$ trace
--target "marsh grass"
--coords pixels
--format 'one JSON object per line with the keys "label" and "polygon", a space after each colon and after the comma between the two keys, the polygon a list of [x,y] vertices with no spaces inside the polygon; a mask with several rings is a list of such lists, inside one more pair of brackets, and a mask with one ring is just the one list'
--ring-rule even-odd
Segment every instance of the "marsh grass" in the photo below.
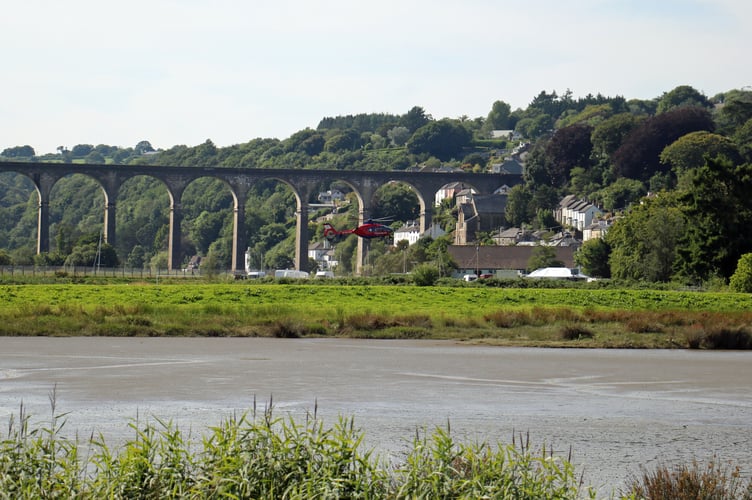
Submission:
{"label": "marsh grass", "polygon": [[748,500],[752,499],[752,481],[748,482],[746,486],[740,476],[740,468],[729,463],[723,463],[715,459],[705,464],[701,464],[694,460],[691,465],[680,465],[673,467],[663,465],[651,470],[642,468],[641,473],[631,478],[627,484],[627,498],[654,500]]}
{"label": "marsh grass", "polygon": [[288,499],[328,498],[399,499],[436,498],[494,498],[507,499],[530,498],[572,499],[595,495],[577,479],[569,459],[560,459],[544,449],[534,452],[527,443],[493,446],[484,443],[470,445],[454,441],[448,425],[431,433],[417,432],[405,460],[399,463],[390,463],[363,446],[364,434],[355,424],[353,418],[339,417],[334,425],[328,426],[317,415],[317,407],[300,420],[275,416],[270,399],[269,406],[258,412],[254,401],[253,410],[226,419],[197,440],[183,434],[174,424],[157,419],[147,423],[137,420],[129,424],[134,436],[116,449],[110,448],[102,436],[92,436],[85,442],[64,437],[61,431],[65,423],[65,415],[54,416],[49,428],[31,428],[22,404],[18,421],[11,417],[6,437],[0,434],[0,499],[70,498],[89,499],[237,498]]}
{"label": "marsh grass", "polygon": [[404,338],[459,339],[511,345],[546,346],[562,345],[567,335],[581,339],[592,333],[584,347],[617,347],[735,349],[752,349],[752,299],[748,295],[647,290],[517,289],[479,287],[419,287],[348,284],[212,284],[167,284],[95,285],[91,284],[0,286],[0,335],[184,336],[239,337],[254,336],[299,337],[350,336],[358,338]]}

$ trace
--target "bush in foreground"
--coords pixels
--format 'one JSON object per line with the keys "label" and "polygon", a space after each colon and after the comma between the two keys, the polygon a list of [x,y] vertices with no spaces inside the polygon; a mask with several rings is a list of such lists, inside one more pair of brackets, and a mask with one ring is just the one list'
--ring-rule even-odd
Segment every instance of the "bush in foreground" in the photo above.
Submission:
{"label": "bush in foreground", "polygon": [[[148,424],[130,423],[135,436],[115,451],[109,448],[102,437],[91,437],[85,445],[61,435],[65,415],[53,417],[51,428],[31,428],[22,405],[18,422],[11,418],[6,435],[0,434],[0,499],[76,498],[81,499],[247,498],[266,499],[350,498],[379,499],[565,499],[595,498],[595,491],[579,482],[570,461],[543,450],[532,451],[528,439],[503,446],[458,443],[451,437],[450,428],[438,428],[431,434],[417,433],[403,463],[393,465],[362,449],[363,433],[355,427],[353,419],[340,417],[333,427],[325,427],[314,411],[302,422],[274,416],[271,410],[229,418],[210,430],[198,443],[186,439],[172,423],[157,420]],[[743,482],[739,469],[713,462],[705,466],[658,467],[632,479],[620,499],[676,500],[752,500],[752,482]]]}
{"label": "bush in foreground", "polygon": [[174,425],[157,420],[155,424],[131,423],[135,436],[116,451],[110,449],[101,437],[90,439],[87,447],[61,435],[64,419],[55,416],[51,429],[31,429],[22,408],[19,422],[11,420],[7,436],[0,436],[0,498],[26,499],[49,498],[196,498],[287,498],[291,499],[324,498],[497,498],[576,499],[583,492],[593,499],[594,494],[580,485],[569,462],[543,452],[532,452],[526,444],[494,447],[485,444],[467,445],[455,442],[448,429],[437,429],[432,435],[416,436],[404,464],[390,465],[362,448],[363,434],[355,427],[352,419],[342,418],[332,427],[325,427],[314,413],[302,422],[275,417],[269,409],[258,416],[255,412],[228,419],[210,430],[200,444],[187,441]]}
{"label": "bush in foreground", "polygon": [[752,480],[744,488],[744,483],[740,478],[740,471],[738,467],[727,466],[717,461],[712,461],[704,466],[694,461],[691,466],[683,465],[671,468],[667,466],[659,466],[654,471],[643,470],[640,475],[632,478],[628,484],[629,498],[656,500],[752,500]]}

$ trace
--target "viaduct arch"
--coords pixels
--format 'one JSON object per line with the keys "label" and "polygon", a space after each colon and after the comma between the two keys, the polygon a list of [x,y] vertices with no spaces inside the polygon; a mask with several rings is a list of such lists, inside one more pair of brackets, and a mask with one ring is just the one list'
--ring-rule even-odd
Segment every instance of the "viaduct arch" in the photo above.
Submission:
{"label": "viaduct arch", "polygon": [[[180,266],[181,248],[182,195],[186,187],[196,179],[207,177],[219,179],[228,185],[234,199],[233,218],[232,271],[244,269],[244,254],[248,239],[243,231],[246,200],[251,187],[258,182],[271,179],[283,182],[291,188],[296,197],[296,240],[295,263],[296,269],[307,270],[308,230],[309,201],[318,184],[342,181],[352,188],[359,202],[359,224],[370,217],[373,196],[380,187],[391,181],[405,182],[415,191],[420,203],[420,227],[422,232],[431,226],[431,209],[435,193],[451,182],[461,182],[472,187],[480,194],[490,194],[502,185],[513,186],[522,182],[522,176],[506,174],[479,174],[460,172],[353,171],[343,170],[274,169],[247,169],[227,167],[197,167],[5,162],[0,162],[0,172],[15,172],[26,176],[33,182],[38,194],[37,254],[49,251],[49,206],[51,190],[59,179],[72,174],[83,174],[97,181],[104,192],[104,240],[115,245],[116,237],[115,218],[119,189],[125,181],[138,176],[148,176],[160,180],[168,191],[170,202],[168,265],[171,270]],[[367,241],[358,239],[358,270],[362,267],[367,249]]]}

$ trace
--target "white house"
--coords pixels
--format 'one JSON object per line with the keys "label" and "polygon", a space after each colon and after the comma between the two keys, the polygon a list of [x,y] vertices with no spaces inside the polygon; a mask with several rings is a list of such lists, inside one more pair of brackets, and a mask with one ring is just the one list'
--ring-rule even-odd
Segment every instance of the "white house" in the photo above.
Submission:
{"label": "white house", "polygon": [[339,264],[334,255],[334,248],[327,239],[322,241],[318,241],[310,244],[308,248],[308,257],[316,262],[320,270],[332,270]]}
{"label": "white house", "polygon": [[420,237],[420,228],[419,224],[415,221],[411,221],[394,231],[394,245],[396,246],[397,242],[404,240],[408,241],[408,245],[412,245],[418,241]]}
{"label": "white house", "polygon": [[335,189],[333,190],[328,190],[325,192],[320,192],[317,199],[320,203],[329,204],[333,204],[340,201],[344,200],[345,196],[341,191]]}
{"label": "white house", "polygon": [[429,237],[435,239],[447,233],[437,223],[433,223],[427,230],[422,233],[420,231],[420,227],[417,221],[409,221],[409,222],[394,232],[394,243],[395,247],[398,241],[406,240],[410,246],[417,242],[421,237]]}
{"label": "white house", "polygon": [[576,229],[582,231],[591,224],[596,217],[602,215],[602,211],[597,207],[589,202],[577,198],[573,195],[568,195],[560,201],[558,208],[554,212],[555,219],[561,224],[566,227],[571,227]]}

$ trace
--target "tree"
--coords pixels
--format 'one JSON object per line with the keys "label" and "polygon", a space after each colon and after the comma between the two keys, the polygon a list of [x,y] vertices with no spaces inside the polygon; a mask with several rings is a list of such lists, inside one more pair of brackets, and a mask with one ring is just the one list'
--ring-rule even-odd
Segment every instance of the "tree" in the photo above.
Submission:
{"label": "tree", "polygon": [[210,246],[214,241],[218,239],[229,216],[228,212],[223,210],[218,212],[213,212],[203,211],[195,220],[191,226],[189,234],[199,253],[203,255],[207,254]]}
{"label": "tree", "polygon": [[686,225],[684,215],[679,209],[679,204],[674,193],[664,192],[650,198],[646,198],[639,204],[633,204],[624,216],[616,220],[605,236],[605,242],[611,249],[609,260],[611,276],[615,278],[656,282],[664,282],[672,279],[680,245],[679,241],[683,236]]}
{"label": "tree", "polygon": [[399,125],[407,128],[411,134],[427,124],[432,120],[431,116],[426,114],[424,109],[418,106],[414,106],[403,116],[399,119]]}
{"label": "tree", "polygon": [[682,275],[693,280],[705,280],[715,275],[728,278],[732,275],[741,256],[752,251],[752,232],[748,231],[752,224],[752,165],[747,164],[735,166],[727,160],[709,159],[704,166],[696,170],[689,183],[688,187],[679,198],[688,221],[687,230],[683,236],[679,250],[679,269]]}
{"label": "tree", "polygon": [[584,242],[574,255],[574,261],[581,269],[584,274],[594,277],[603,278],[608,278],[611,276],[609,264],[610,246],[601,238],[594,238]]}
{"label": "tree", "polygon": [[631,204],[637,201],[647,194],[644,184],[637,180],[622,178],[616,179],[616,181],[600,190],[595,196],[599,199],[602,204],[604,209],[611,211],[627,208]]}
{"label": "tree", "polygon": [[741,158],[735,144],[726,137],[705,131],[696,131],[683,136],[664,148],[660,155],[661,162],[671,166],[673,172],[677,179],[682,178],[687,172],[699,168],[705,164],[705,157],[716,158],[720,156],[727,158],[736,164],[741,162]]}
{"label": "tree", "polygon": [[139,245],[135,245],[129,254],[126,260],[126,265],[131,268],[136,269],[142,269],[146,261],[147,254],[143,246]]}
{"label": "tree", "polygon": [[746,293],[752,293],[752,253],[747,253],[742,255],[738,262],[734,274],[731,276],[729,284],[731,289],[737,292]]}
{"label": "tree", "polygon": [[743,125],[752,118],[752,92],[748,91],[732,91],[727,93],[723,101],[723,105],[720,109],[716,118],[718,123],[719,130],[725,135],[732,135]]}
{"label": "tree", "polygon": [[13,262],[10,256],[4,249],[0,249],[0,265],[9,265]]}
{"label": "tree", "polygon": [[119,265],[119,260],[115,251],[114,247],[106,243],[98,244],[98,242],[86,242],[73,247],[72,251],[65,261],[65,265],[70,266],[115,267]]}
{"label": "tree", "polygon": [[410,154],[433,156],[445,161],[453,158],[457,158],[461,157],[462,149],[469,144],[472,138],[470,133],[464,127],[452,120],[445,119],[443,120],[431,122],[418,129],[406,143],[407,150]]}
{"label": "tree", "polygon": [[533,270],[549,267],[564,267],[564,263],[560,261],[556,257],[556,252],[554,247],[543,245],[539,245],[534,247],[527,264],[528,271],[535,271]]}
{"label": "tree", "polygon": [[155,151],[149,141],[143,140],[138,142],[134,148],[134,153],[138,155],[142,155],[146,153],[153,152]]}
{"label": "tree", "polygon": [[511,108],[509,104],[503,101],[499,100],[493,103],[492,108],[487,117],[483,125],[482,130],[488,135],[493,130],[507,130],[512,129],[514,123],[511,114]]}
{"label": "tree", "polygon": [[525,223],[529,223],[533,220],[530,211],[530,204],[532,200],[532,195],[527,188],[522,185],[515,185],[509,191],[507,197],[507,204],[505,210],[505,219],[514,227],[520,227]]}
{"label": "tree", "polygon": [[551,132],[554,126],[554,119],[549,115],[544,113],[540,113],[534,116],[523,118],[516,122],[515,130],[521,134],[522,136],[531,140],[535,140]]}
{"label": "tree", "polygon": [[407,185],[403,183],[393,183],[385,185],[376,192],[373,201],[373,210],[372,214],[374,218],[389,218],[398,221],[404,221],[415,220],[419,215],[419,203],[418,198],[414,191]]}
{"label": "tree", "polygon": [[592,151],[592,145],[591,138],[592,128],[587,125],[577,124],[557,130],[546,146],[546,163],[548,174],[548,182],[555,187],[564,187],[569,181],[571,170],[575,167],[581,167],[588,169],[590,165],[590,158]]}
{"label": "tree", "polygon": [[591,136],[594,157],[598,159],[610,159],[611,155],[620,147],[624,140],[638,124],[641,119],[631,113],[620,113],[604,120],[594,127]]}
{"label": "tree", "polygon": [[310,156],[320,153],[323,149],[325,142],[323,135],[319,132],[310,128],[307,128],[296,132],[283,142],[285,151],[290,152],[303,152]]}
{"label": "tree", "polygon": [[398,126],[388,130],[387,135],[392,145],[397,146],[404,146],[410,137],[410,132],[408,128],[404,126]]}
{"label": "tree", "polygon": [[739,152],[746,161],[752,162],[752,119],[749,119],[746,123],[737,130],[733,137],[733,139],[738,148]]}
{"label": "tree", "polygon": [[658,102],[657,109],[658,114],[664,113],[678,107],[689,106],[697,106],[705,108],[711,107],[711,104],[705,95],[688,85],[681,85],[662,95]]}
{"label": "tree", "polygon": [[420,264],[414,268],[412,273],[414,282],[417,286],[433,286],[438,278],[439,276],[439,271],[436,266],[429,264]]}
{"label": "tree", "polygon": [[332,152],[345,151],[352,151],[361,147],[361,140],[360,135],[355,129],[350,129],[333,136],[326,141],[324,145],[324,151]]}
{"label": "tree", "polygon": [[646,182],[657,172],[664,172],[669,170],[669,166],[661,164],[659,156],[664,148],[684,135],[698,130],[713,131],[714,125],[709,113],[706,109],[698,107],[681,107],[655,116],[642,122],[633,130],[614,154],[612,158],[616,175]]}
{"label": "tree", "polygon": [[71,156],[77,158],[82,158],[86,156],[91,153],[95,146],[88,144],[78,144],[73,147],[70,152]]}
{"label": "tree", "polygon": [[9,158],[30,158],[34,156],[35,152],[33,148],[28,145],[23,146],[18,146],[4,149],[0,155]]}

